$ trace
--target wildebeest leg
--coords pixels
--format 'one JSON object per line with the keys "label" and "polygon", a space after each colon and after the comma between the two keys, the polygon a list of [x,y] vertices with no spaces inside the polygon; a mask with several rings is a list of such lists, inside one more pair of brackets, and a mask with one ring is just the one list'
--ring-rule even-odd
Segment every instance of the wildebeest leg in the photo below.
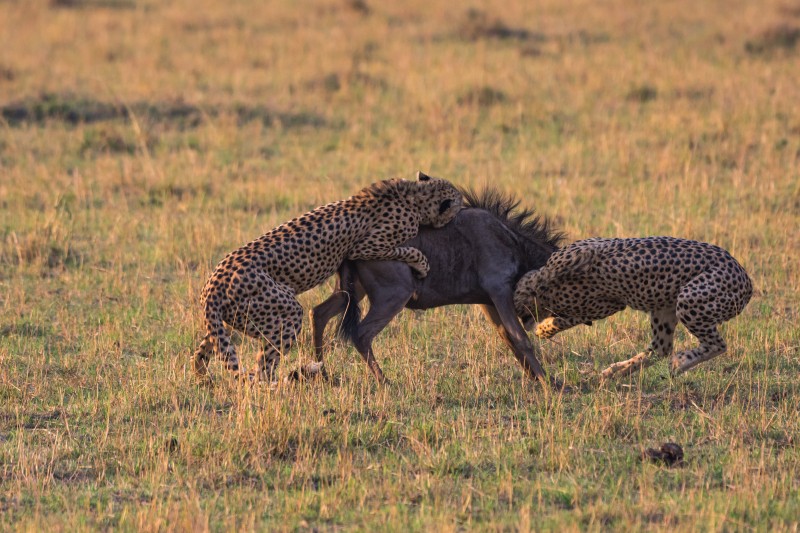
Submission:
{"label": "wildebeest leg", "polygon": [[[355,298],[357,302],[364,298],[364,292],[360,285],[356,285],[356,289],[353,295],[341,290],[337,287],[335,291],[330,297],[320,304],[313,308],[311,312],[312,334],[314,345],[315,362],[322,363],[325,351],[324,332],[327,325],[332,318],[345,312],[348,306],[353,304],[351,298]],[[327,379],[328,375],[324,366],[322,366],[321,371],[322,376]]]}
{"label": "wildebeest leg", "polygon": [[[312,336],[314,344],[314,351],[315,361],[322,363],[325,349],[323,337],[326,326],[331,319],[345,311],[349,301],[347,293],[341,291],[337,289],[330,297],[320,304],[314,307],[311,313]],[[327,379],[328,375],[326,370],[323,365],[321,372],[322,376]]]}
{"label": "wildebeest leg", "polygon": [[395,298],[383,298],[378,294],[370,294],[371,308],[358,328],[358,335],[354,342],[357,349],[364,359],[373,375],[381,385],[388,383],[375,357],[372,347],[372,341],[404,307],[410,297],[410,293],[405,297],[398,293]]}
{"label": "wildebeest leg", "polygon": [[[314,307],[310,313],[315,360],[318,365],[323,378],[328,379],[328,373],[322,364],[325,348],[323,337],[327,325],[332,318],[347,311],[348,307],[362,300],[365,294],[363,288],[357,281],[357,274],[353,265],[346,261],[341,264],[337,273],[337,281],[333,294],[322,303]],[[314,375],[310,364],[305,370],[305,374]]]}
{"label": "wildebeest leg", "polygon": [[522,327],[513,310],[513,305],[510,299],[508,305],[503,305],[501,301],[499,306],[482,305],[481,309],[487,317],[496,327],[501,338],[510,348],[528,376],[532,379],[538,379],[547,384],[546,375],[535,354],[535,349]]}
{"label": "wildebeest leg", "polygon": [[370,309],[365,318],[353,329],[353,324],[345,320],[346,331],[378,382],[383,384],[387,382],[374,356],[372,341],[405,306],[415,292],[415,283],[412,271],[407,265],[398,262],[381,261],[369,263],[357,263],[356,270],[359,294],[366,293],[370,302]]}

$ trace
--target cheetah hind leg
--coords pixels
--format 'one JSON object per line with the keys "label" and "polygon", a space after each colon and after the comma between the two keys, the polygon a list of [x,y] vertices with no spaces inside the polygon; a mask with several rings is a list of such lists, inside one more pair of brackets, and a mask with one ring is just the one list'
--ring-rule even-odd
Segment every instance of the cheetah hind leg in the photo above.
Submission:
{"label": "cheetah hind leg", "polygon": [[301,306],[291,293],[286,292],[277,304],[264,304],[265,309],[261,310],[258,305],[254,306],[256,312],[261,311],[261,316],[273,316],[268,325],[262,325],[261,336],[263,340],[262,350],[257,357],[257,368],[253,377],[260,381],[274,382],[275,378],[275,372],[283,353],[287,352],[296,341],[302,326],[304,312]]}
{"label": "cheetah hind leg", "polygon": [[700,340],[700,346],[692,350],[684,351],[677,353],[671,360],[671,371],[674,375],[678,375],[705,361],[709,360],[725,352],[727,348],[725,341],[716,329],[716,325],[712,325],[704,329],[689,330]]}
{"label": "cheetah hind leg", "polygon": [[275,379],[275,373],[280,360],[280,352],[279,350],[265,344],[264,348],[257,354],[257,365],[255,370],[249,373],[249,377],[251,381],[258,381],[272,383]]}
{"label": "cheetah hind leg", "polygon": [[[237,311],[225,320],[232,328],[250,337],[261,341],[262,349],[258,356],[256,369],[248,373],[243,373],[238,377],[245,381],[272,380],[282,354],[292,346],[302,326],[304,312],[302,307],[296,299],[294,290],[289,286],[277,282],[263,272],[254,272],[253,276],[242,279],[234,277],[228,289],[229,294],[235,296]],[[224,356],[230,370],[238,371],[238,363],[233,346],[229,341],[223,343],[218,336],[219,350]]]}
{"label": "cheetah hind leg", "polygon": [[727,275],[725,271],[713,270],[699,275],[682,288],[678,296],[677,314],[679,319],[693,336],[701,343],[697,348],[677,353],[672,357],[670,366],[673,375],[681,374],[702,362],[707,361],[725,352],[727,345],[717,329],[718,324],[731,319],[741,312],[749,297],[744,298],[738,293],[725,289]]}
{"label": "cheetah hind leg", "polygon": [[694,349],[676,353],[671,360],[670,368],[673,375],[678,375],[705,361],[709,360],[725,352],[727,348],[725,341],[719,333],[715,324],[711,324],[704,327],[692,324],[692,327],[686,327],[700,342],[700,346]]}
{"label": "cheetah hind leg", "polygon": [[650,321],[652,337],[648,348],[627,360],[614,363],[601,372],[601,376],[603,380],[619,375],[630,375],[657,362],[653,355],[657,355],[663,358],[667,357],[671,354],[673,349],[674,333],[678,318],[674,309],[669,308],[650,313]]}

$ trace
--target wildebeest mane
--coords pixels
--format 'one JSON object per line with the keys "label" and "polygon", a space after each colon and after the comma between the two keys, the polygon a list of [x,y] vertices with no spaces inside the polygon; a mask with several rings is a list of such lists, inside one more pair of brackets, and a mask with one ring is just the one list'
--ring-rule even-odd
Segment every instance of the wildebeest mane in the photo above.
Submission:
{"label": "wildebeest mane", "polygon": [[555,229],[551,221],[545,217],[539,215],[531,208],[520,208],[520,200],[509,194],[505,194],[494,188],[486,187],[479,191],[461,188],[466,206],[486,210],[513,232],[529,240],[545,244],[557,249],[565,238],[565,234]]}

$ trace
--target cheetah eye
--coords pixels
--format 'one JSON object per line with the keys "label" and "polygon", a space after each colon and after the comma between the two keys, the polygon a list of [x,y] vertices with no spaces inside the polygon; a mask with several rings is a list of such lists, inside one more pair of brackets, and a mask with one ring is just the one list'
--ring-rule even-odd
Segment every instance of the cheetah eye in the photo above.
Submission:
{"label": "cheetah eye", "polygon": [[452,200],[449,199],[442,201],[439,207],[439,214],[441,215],[445,213],[450,208],[452,204]]}

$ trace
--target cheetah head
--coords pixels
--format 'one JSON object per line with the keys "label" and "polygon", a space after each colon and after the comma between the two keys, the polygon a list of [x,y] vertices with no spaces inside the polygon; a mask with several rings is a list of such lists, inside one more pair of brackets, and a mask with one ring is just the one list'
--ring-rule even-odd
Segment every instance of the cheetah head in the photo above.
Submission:
{"label": "cheetah head", "polygon": [[545,308],[540,300],[536,298],[533,298],[521,308],[517,310],[517,314],[522,322],[523,326],[526,331],[531,331],[538,322],[553,315],[552,313]]}
{"label": "cheetah head", "polygon": [[446,180],[431,177],[419,171],[417,177],[416,203],[419,207],[421,216],[420,224],[440,228],[451,221],[462,207],[463,198],[461,192]]}
{"label": "cheetah head", "polygon": [[548,309],[548,305],[545,296],[548,289],[541,278],[543,269],[542,268],[530,272],[521,278],[515,289],[514,298],[515,310],[525,329],[530,331],[536,323],[552,315]]}

